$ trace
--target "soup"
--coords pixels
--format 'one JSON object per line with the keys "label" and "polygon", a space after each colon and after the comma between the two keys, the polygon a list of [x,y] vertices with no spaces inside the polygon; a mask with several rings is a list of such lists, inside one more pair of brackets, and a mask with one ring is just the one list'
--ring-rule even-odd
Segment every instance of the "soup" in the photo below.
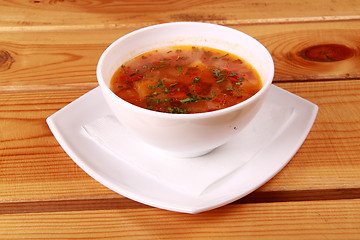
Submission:
{"label": "soup", "polygon": [[252,96],[260,90],[262,86],[262,82],[256,70],[245,61],[237,56],[214,48],[195,46],[173,46],[159,49],[144,53],[126,62],[116,71],[111,80],[110,88],[117,96],[130,103],[143,108],[161,112],[182,114],[187,113],[200,113],[213,111],[229,107],[246,100]]}

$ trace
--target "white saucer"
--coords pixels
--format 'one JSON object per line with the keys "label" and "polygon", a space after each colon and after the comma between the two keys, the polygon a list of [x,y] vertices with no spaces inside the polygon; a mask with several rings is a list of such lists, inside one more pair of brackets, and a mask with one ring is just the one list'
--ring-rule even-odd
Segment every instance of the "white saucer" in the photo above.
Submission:
{"label": "white saucer", "polygon": [[[270,105],[279,108],[292,109],[291,118],[286,120],[286,125],[278,129],[274,135],[270,138],[268,143],[247,162],[232,173],[214,184],[199,196],[193,196],[179,192],[160,182],[126,163],[99,145],[88,136],[83,126],[104,116],[111,115],[111,111],[107,106],[99,88],[94,89],[63,108],[48,118],[47,123],[59,143],[76,164],[97,181],[112,190],[126,197],[148,205],[177,212],[196,213],[219,207],[241,198],[255,190],[272,178],[287,164],[303,143],[311,128],[317,115],[318,107],[312,103],[273,85],[267,97],[265,107]],[[243,149],[235,147],[240,138],[236,138],[226,147],[227,151],[220,151],[221,158],[226,159],[231,154],[235,154],[240,157]],[[248,127],[256,128],[257,124],[261,124],[261,117],[255,123],[251,122]],[[136,149],[136,143],[132,143]]]}

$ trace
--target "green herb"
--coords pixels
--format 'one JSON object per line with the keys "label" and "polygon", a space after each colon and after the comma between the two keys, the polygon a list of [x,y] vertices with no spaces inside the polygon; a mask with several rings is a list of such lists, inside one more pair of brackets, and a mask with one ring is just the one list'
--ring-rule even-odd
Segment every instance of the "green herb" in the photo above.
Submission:
{"label": "green herb", "polygon": [[188,103],[197,102],[197,99],[196,99],[192,97],[190,97],[180,100],[181,103]]}
{"label": "green herb", "polygon": [[151,100],[157,104],[158,104],[162,101],[160,99],[156,98],[151,98]]}
{"label": "green herb", "polygon": [[212,97],[200,97],[201,100],[212,100]]}
{"label": "green herb", "polygon": [[210,69],[213,71],[213,76],[214,74],[215,78],[219,79],[217,81],[217,83],[220,83],[224,81],[225,79],[226,81],[224,74],[221,72],[222,71],[216,68],[212,68],[214,69]]}
{"label": "green herb", "polygon": [[180,88],[175,88],[171,90],[173,91],[170,92],[170,95],[174,95],[176,90],[178,93],[180,90]]}
{"label": "green herb", "polygon": [[230,91],[236,90],[234,88],[230,87],[225,90]]}
{"label": "green herb", "polygon": [[227,52],[226,54],[218,57],[214,57],[211,59],[219,59],[225,57],[229,55]]}
{"label": "green herb", "polygon": [[188,98],[186,98],[179,101],[182,103],[186,103],[197,102],[198,98],[197,96],[190,93],[187,94]]}
{"label": "green herb", "polygon": [[223,75],[219,69],[215,68],[216,69],[212,69],[213,73],[215,77],[219,77],[223,76]]}
{"label": "green herb", "polygon": [[176,86],[178,83],[174,83],[172,84],[171,84],[168,86],[172,87]]}
{"label": "green herb", "polygon": [[238,85],[241,85],[244,79],[244,77],[240,77],[236,79],[240,80],[234,84]]}
{"label": "green herb", "polygon": [[190,93],[186,95],[189,97],[181,100],[179,101],[182,103],[188,103],[197,102],[199,100],[210,100],[213,98],[211,97],[205,97],[193,95]]}
{"label": "green herb", "polygon": [[181,68],[176,68],[177,71],[182,72],[184,70]]}
{"label": "green herb", "polygon": [[195,84],[199,82],[200,82],[200,77],[196,77],[194,78],[192,83]]}
{"label": "green herb", "polygon": [[139,73],[140,71],[138,69],[137,71],[131,74],[130,77],[132,77]]}
{"label": "green herb", "polygon": [[171,113],[184,114],[188,112],[186,109],[182,109],[178,107],[169,107],[168,110],[169,113]]}
{"label": "green herb", "polygon": [[150,94],[150,97],[154,97],[158,95],[159,95],[159,93],[154,91],[154,92]]}
{"label": "green herb", "polygon": [[164,89],[165,87],[165,86],[162,80],[158,79],[158,83],[160,84],[154,86],[150,86],[147,88],[152,89],[156,88],[160,89]]}
{"label": "green herb", "polygon": [[234,73],[232,73],[228,76],[236,76],[238,74]]}
{"label": "green herb", "polygon": [[158,65],[155,65],[151,66],[150,70],[151,68],[151,70],[155,70],[165,67],[169,66],[168,65],[162,64]]}

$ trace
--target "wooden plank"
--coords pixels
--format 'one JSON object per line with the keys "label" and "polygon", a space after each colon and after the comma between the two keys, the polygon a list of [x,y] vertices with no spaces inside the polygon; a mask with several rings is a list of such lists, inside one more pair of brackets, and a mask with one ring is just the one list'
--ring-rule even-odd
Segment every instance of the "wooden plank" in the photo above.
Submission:
{"label": "wooden plank", "polygon": [[73,211],[63,212],[16,214],[6,214],[0,215],[0,239],[67,239],[71,238],[82,239],[201,239],[244,239],[248,240],[255,239],[320,239],[353,240],[358,239],[360,232],[360,199],[348,200],[317,201],[305,202],[271,203],[229,205],[207,212],[195,215],[177,213],[151,208],[137,209]]}
{"label": "wooden plank", "polygon": [[353,179],[359,177],[359,170],[352,171],[360,167],[359,158],[360,160],[360,110],[359,106],[360,96],[360,83],[356,80],[353,81],[334,81],[326,83],[322,82],[293,83],[289,84],[283,83],[278,83],[277,85],[306,99],[318,105],[319,111],[316,121],[311,131],[303,145],[285,169],[281,172],[271,181],[260,190],[266,191],[275,187],[278,191],[282,189],[293,190],[301,188],[305,186],[309,190],[313,189],[346,188],[360,187],[360,183],[356,183],[358,180]]}
{"label": "wooden plank", "polygon": [[[72,91],[65,90],[53,91],[46,91],[42,92],[17,92],[1,93],[0,98],[0,127],[2,131],[0,135],[1,148],[0,175],[0,202],[13,202],[40,201],[68,199],[98,199],[115,198],[121,197],[93,180],[77,167],[63,151],[52,135],[45,122],[45,118],[86,92],[88,90]],[[289,199],[307,199],[320,198],[313,192],[300,192],[307,190],[326,190],[325,194],[334,194],[334,189],[350,189],[344,196],[359,196],[359,193],[351,193],[352,189],[360,189],[360,167],[359,163],[360,153],[360,132],[359,107],[360,97],[359,93],[360,85],[359,79],[351,81],[330,81],[326,84],[322,82],[310,82],[282,83],[278,85],[319,105],[320,109],[318,117],[312,130],[306,141],[292,160],[275,178],[258,190],[260,192],[283,192],[283,197],[289,192]]]}
{"label": "wooden plank", "polygon": [[[78,199],[45,200],[29,201],[0,202],[0,214],[17,214],[34,213],[57,212],[108,210],[114,210],[154,208],[118,195],[113,197],[109,196],[92,196],[92,198],[85,198],[78,197]],[[360,188],[354,189],[328,189],[285,191],[274,191],[270,192],[262,191],[256,191],[240,199],[229,204],[231,205],[253,203],[275,203],[301,201],[322,201],[335,200],[358,199],[360,198]]]}
{"label": "wooden plank", "polygon": [[68,26],[78,28],[87,28],[97,26],[102,27],[123,26],[127,25],[140,26],[163,22],[176,21],[204,21],[223,24],[242,23],[252,24],[261,22],[306,21],[329,21],[343,19],[359,19],[359,5],[357,1],[349,0],[329,0],[313,1],[309,0],[299,1],[274,0],[270,2],[266,0],[258,0],[246,2],[233,0],[229,1],[202,0],[180,1],[166,1],[162,0],[150,1],[99,1],[95,2],[87,1],[33,0],[29,1],[14,0],[12,1],[1,1],[0,6],[0,26],[7,27],[16,27],[17,29],[50,27],[52,29],[62,29]]}
{"label": "wooden plank", "polygon": [[[3,35],[0,41],[0,91],[15,90],[29,90],[28,85],[35,85],[34,89],[48,87],[58,90],[59,84],[74,84],[74,89],[85,83],[96,84],[96,77],[95,73],[97,62],[101,54],[110,43],[119,37],[135,29],[136,28],[120,28],[115,30],[71,31],[55,32],[51,31],[41,32],[9,32]],[[360,78],[360,73],[357,66],[360,66],[360,51],[358,47],[358,38],[360,34],[359,21],[346,22],[294,24],[285,24],[277,25],[269,24],[252,26],[240,25],[232,25],[231,27],[245,32],[256,38],[268,48],[274,58],[276,71],[275,81],[279,81],[335,79],[347,79]],[[343,47],[350,52],[344,59],[325,62],[310,60],[303,56],[310,47],[324,44],[335,44]]]}
{"label": "wooden plank", "polygon": [[0,119],[0,126],[1,130],[0,139],[1,158],[0,165],[0,197],[0,202],[18,200],[25,201],[31,199],[35,199],[42,200],[51,198],[53,195],[57,199],[71,199],[75,196],[78,198],[85,198],[89,196],[86,192],[96,193],[99,198],[106,198],[108,194],[113,195],[112,191],[109,190],[98,183],[76,166],[58,144],[49,129],[45,121],[47,117],[87,91],[59,91],[55,92],[37,93],[38,92],[22,93],[1,94]]}

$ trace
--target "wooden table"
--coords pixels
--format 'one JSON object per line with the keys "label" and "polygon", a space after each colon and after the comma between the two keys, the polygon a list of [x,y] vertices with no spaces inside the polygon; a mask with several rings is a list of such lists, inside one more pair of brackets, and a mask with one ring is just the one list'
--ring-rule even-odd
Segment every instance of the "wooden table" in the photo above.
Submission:
{"label": "wooden table", "polygon": [[[173,238],[194,239],[360,239],[360,0],[349,0],[289,1],[285,0],[225,1],[137,1],[9,0],[0,2],[0,182],[0,239],[119,239],[168,239]],[[172,212],[155,208],[133,201],[113,192],[91,178],[71,160],[56,141],[45,122],[46,118],[74,100],[97,86],[95,68],[99,57],[106,47],[117,38],[136,29],[153,24],[174,21],[197,21],[221,24],[240,30],[256,38],[268,48],[274,58],[276,70],[274,84],[319,105],[319,113],[311,132],[298,152],[284,169],[266,184],[246,197],[223,207],[195,215]]]}

